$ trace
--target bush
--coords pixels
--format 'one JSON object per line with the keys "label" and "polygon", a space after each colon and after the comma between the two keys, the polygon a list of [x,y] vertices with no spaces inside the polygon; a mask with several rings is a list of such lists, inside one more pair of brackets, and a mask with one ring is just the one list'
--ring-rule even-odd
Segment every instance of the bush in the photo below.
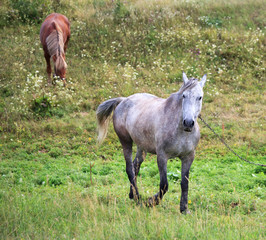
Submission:
{"label": "bush", "polygon": [[120,23],[124,20],[128,18],[129,16],[130,18],[130,13],[129,11],[122,2],[118,1],[116,2],[116,6],[114,10],[114,22],[119,24]]}
{"label": "bush", "polygon": [[44,96],[34,99],[32,104],[31,109],[36,115],[43,117],[48,117],[52,115],[51,113],[52,107],[50,99],[46,96],[44,94]]}
{"label": "bush", "polygon": [[39,23],[42,21],[43,17],[47,15],[51,10],[49,4],[50,3],[46,0],[9,0],[10,7],[12,8],[8,13],[8,20],[11,21],[18,20],[24,23]]}

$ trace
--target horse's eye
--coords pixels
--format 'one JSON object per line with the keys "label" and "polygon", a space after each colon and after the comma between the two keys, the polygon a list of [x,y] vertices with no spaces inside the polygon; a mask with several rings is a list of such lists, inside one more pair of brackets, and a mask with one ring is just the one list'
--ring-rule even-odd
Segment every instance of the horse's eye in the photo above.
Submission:
{"label": "horse's eye", "polygon": [[185,95],[183,93],[183,98],[185,98]]}
{"label": "horse's eye", "polygon": [[203,97],[199,97],[198,100],[200,101],[202,98]]}

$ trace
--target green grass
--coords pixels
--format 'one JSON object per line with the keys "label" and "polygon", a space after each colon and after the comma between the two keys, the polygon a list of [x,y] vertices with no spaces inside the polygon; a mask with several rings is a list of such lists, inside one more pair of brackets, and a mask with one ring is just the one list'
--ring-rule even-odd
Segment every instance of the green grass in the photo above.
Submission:
{"label": "green grass", "polygon": [[[168,165],[169,190],[159,206],[149,208],[128,199],[129,185],[125,170],[125,164],[120,143],[112,127],[109,128],[108,137],[100,148],[96,143],[96,130],[95,111],[100,102],[113,97],[130,95],[137,92],[148,92],[165,98],[180,88],[182,71],[186,72],[189,77],[200,77],[207,72],[208,80],[204,92],[202,116],[230,145],[237,153],[251,161],[265,164],[265,4],[262,0],[198,1],[110,1],[62,1],[39,0],[39,8],[25,8],[21,1],[5,0],[0,6],[0,200],[0,239],[200,239],[265,239],[265,187],[266,183],[265,168],[248,164],[238,159],[224,147],[214,135],[201,123],[201,139],[190,174],[189,197],[189,207],[192,214],[184,216],[179,213],[181,162],[177,159],[169,160]],[[47,87],[46,65],[38,36],[41,22],[47,14],[53,11],[61,12],[70,18],[72,34],[66,56],[68,67],[66,88],[58,81],[55,87]],[[140,194],[144,200],[158,191],[159,175],[155,155],[149,154],[141,167],[138,183]],[[47,108],[41,105],[45,101]]]}

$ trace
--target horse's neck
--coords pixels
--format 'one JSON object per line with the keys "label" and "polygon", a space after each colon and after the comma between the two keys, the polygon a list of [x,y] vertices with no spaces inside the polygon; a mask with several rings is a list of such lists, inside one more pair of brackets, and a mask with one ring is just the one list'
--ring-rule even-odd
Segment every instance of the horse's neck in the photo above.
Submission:
{"label": "horse's neck", "polygon": [[172,120],[180,122],[181,120],[181,123],[183,118],[182,111],[182,97],[177,93],[172,93],[169,98],[166,99],[165,110],[165,114],[171,116]]}

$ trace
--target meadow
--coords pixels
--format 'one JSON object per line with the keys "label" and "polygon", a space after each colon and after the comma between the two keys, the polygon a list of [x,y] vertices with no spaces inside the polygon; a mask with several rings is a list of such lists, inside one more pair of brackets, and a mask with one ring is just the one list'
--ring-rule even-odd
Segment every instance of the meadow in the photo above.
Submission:
{"label": "meadow", "polygon": [[[129,199],[129,183],[125,169],[125,163],[119,141],[111,125],[106,139],[100,147],[96,144],[97,132],[95,111],[100,103],[110,98],[129,95],[139,92],[146,92],[165,98],[180,88],[182,83],[182,70],[189,76],[199,78],[206,74],[208,80],[204,89],[202,116],[221,137],[239,154],[250,161],[265,164],[265,115],[266,109],[265,80],[265,1],[259,0],[205,0],[201,1],[139,0],[126,1],[92,0],[65,1],[55,0],[3,0],[0,4],[0,211],[0,239],[235,239],[265,239],[266,174],[265,167],[251,165],[235,157],[199,119],[201,138],[190,173],[189,198],[190,215],[183,215],[179,212],[181,163],[179,159],[171,159],[168,163],[169,190],[159,206],[148,208]],[[67,88],[56,78],[54,86],[47,86],[46,65],[39,38],[39,31],[42,22],[50,12],[59,12],[67,16],[71,23],[71,37],[66,56],[67,67]],[[138,179],[138,188],[144,200],[159,191],[159,174],[155,155],[149,154],[141,167]]]}

